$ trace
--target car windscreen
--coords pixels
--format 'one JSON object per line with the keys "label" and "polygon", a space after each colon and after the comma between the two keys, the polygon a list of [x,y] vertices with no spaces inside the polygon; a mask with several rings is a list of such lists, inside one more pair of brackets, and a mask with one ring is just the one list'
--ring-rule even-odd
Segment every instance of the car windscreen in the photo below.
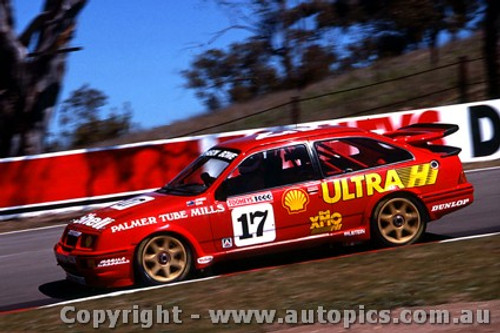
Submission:
{"label": "car windscreen", "polygon": [[198,158],[181,172],[170,182],[161,189],[160,192],[178,195],[196,195],[201,193],[208,189],[219,176],[238,155],[237,152],[221,149],[211,149]]}

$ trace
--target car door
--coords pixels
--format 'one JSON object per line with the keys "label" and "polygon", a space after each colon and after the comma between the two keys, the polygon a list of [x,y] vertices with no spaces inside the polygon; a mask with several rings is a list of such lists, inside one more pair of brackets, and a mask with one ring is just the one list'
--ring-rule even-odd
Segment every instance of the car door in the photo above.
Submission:
{"label": "car door", "polygon": [[226,195],[216,195],[220,200],[215,204],[222,204],[227,209],[215,219],[211,220],[212,230],[214,237],[215,246],[218,251],[227,251],[281,244],[311,236],[311,219],[319,219],[318,215],[329,210],[330,205],[321,199],[319,175],[312,162],[309,146],[305,143],[300,143],[256,152],[244,159],[230,174],[218,190]]}

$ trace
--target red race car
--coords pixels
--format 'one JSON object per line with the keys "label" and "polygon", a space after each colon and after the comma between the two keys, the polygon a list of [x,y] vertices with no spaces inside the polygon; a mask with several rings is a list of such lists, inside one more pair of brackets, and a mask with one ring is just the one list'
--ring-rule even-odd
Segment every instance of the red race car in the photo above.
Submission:
{"label": "red race car", "polygon": [[426,223],[473,203],[473,186],[467,181],[458,156],[460,149],[439,144],[441,138],[458,130],[458,126],[445,124],[415,124],[383,135],[353,128],[340,127],[300,128],[278,132],[263,132],[224,142],[205,152],[169,183],[159,190],[122,201],[74,220],[66,228],[55,248],[57,261],[67,273],[68,279],[91,286],[116,287],[137,283],[160,284],[184,279],[190,271],[205,268],[221,260],[243,258],[254,255],[329,242],[357,242],[371,239],[383,246],[396,246],[414,243],[423,235]]}

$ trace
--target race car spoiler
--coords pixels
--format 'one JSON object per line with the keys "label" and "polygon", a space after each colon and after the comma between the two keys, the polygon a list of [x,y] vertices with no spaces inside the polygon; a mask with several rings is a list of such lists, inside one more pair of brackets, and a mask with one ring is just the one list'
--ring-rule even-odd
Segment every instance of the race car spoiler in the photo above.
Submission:
{"label": "race car spoiler", "polygon": [[418,123],[400,128],[395,131],[385,133],[383,134],[399,142],[403,142],[415,146],[428,149],[436,153],[441,153],[442,156],[447,156],[458,155],[462,148],[442,145],[435,145],[431,144],[432,141],[440,139],[450,135],[458,131],[459,126],[454,124],[432,123]]}

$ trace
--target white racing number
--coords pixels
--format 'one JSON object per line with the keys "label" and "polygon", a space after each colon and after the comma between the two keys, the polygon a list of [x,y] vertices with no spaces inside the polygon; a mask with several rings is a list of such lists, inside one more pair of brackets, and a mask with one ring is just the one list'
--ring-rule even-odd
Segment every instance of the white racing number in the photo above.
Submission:
{"label": "white racing number", "polygon": [[236,208],[231,212],[235,246],[239,247],[275,241],[276,236],[276,232],[274,214],[272,204],[266,203],[253,205]]}

